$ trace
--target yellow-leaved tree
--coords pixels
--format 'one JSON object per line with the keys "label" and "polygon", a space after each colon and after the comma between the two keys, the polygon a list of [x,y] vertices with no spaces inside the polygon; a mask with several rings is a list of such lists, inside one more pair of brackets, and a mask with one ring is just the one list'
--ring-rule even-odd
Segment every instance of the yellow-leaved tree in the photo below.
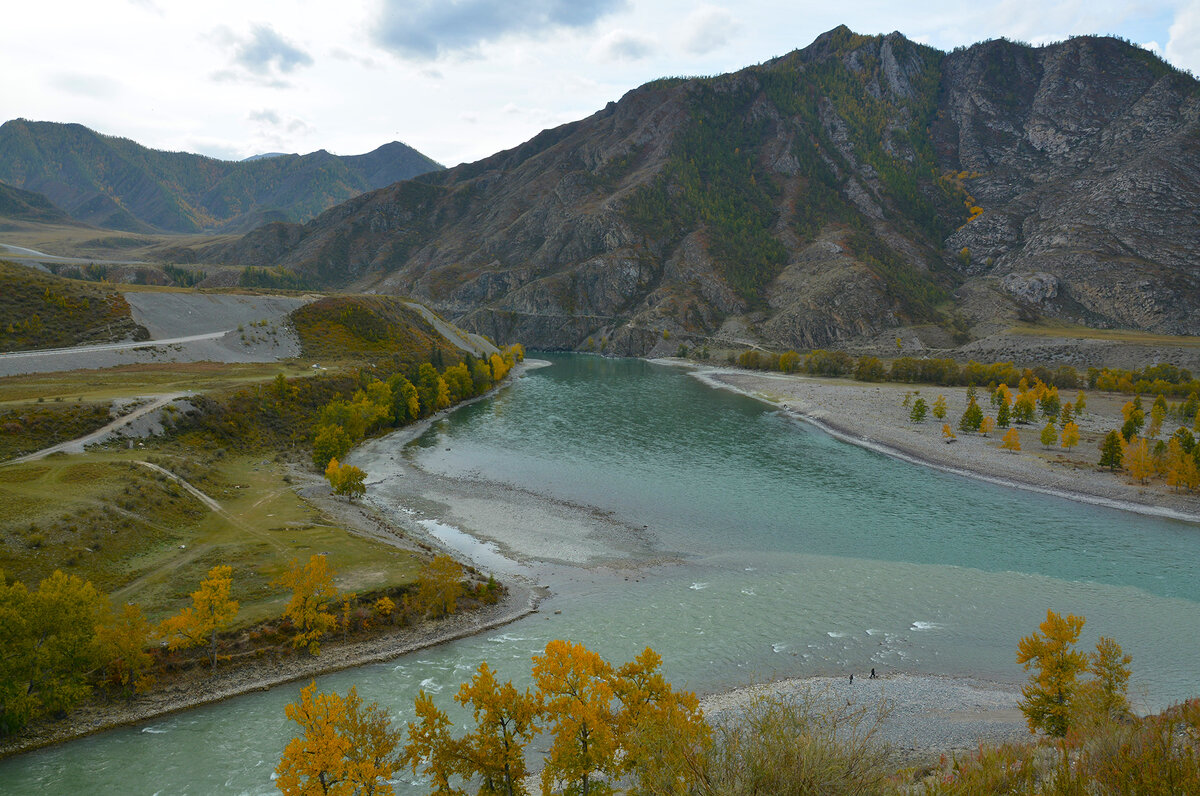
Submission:
{"label": "yellow-leaved tree", "polygon": [[218,649],[217,638],[220,631],[231,625],[238,612],[238,602],[231,598],[232,578],[232,568],[226,564],[211,568],[197,590],[191,593],[192,604],[177,615],[164,620],[159,627],[159,635],[167,640],[170,650],[208,644],[211,666],[215,670]]}
{"label": "yellow-leaved tree", "polygon": [[1061,446],[1065,449],[1069,450],[1078,444],[1080,439],[1079,428],[1077,424],[1072,421],[1067,423],[1062,427],[1061,440]]}
{"label": "yellow-leaved tree", "polygon": [[328,609],[337,598],[338,592],[332,581],[336,573],[328,566],[326,555],[314,554],[304,566],[295,559],[291,562],[290,569],[272,583],[292,590],[292,595],[285,609],[284,615],[294,627],[293,646],[306,647],[313,656],[319,653],[319,641],[336,623],[336,618]]}
{"label": "yellow-leaved tree", "polygon": [[1068,615],[1065,619],[1053,611],[1047,611],[1047,619],[1039,625],[1039,631],[1020,639],[1018,646],[1017,662],[1023,665],[1026,671],[1036,667],[1037,671],[1031,675],[1030,682],[1022,688],[1023,700],[1018,704],[1032,733],[1041,730],[1054,737],[1061,737],[1066,734],[1070,721],[1070,703],[1077,689],[1077,678],[1087,667],[1087,656],[1073,648],[1086,621],[1081,617]]}
{"label": "yellow-leaved tree", "polygon": [[463,571],[461,565],[449,556],[442,554],[435,557],[418,575],[414,609],[434,617],[455,613],[457,606],[457,600],[463,591]]}
{"label": "yellow-leaved tree", "polygon": [[472,710],[474,730],[455,740],[449,733],[451,722],[423,690],[416,700],[417,721],[408,723],[409,743],[404,746],[403,761],[416,773],[422,773],[431,779],[435,787],[434,793],[460,793],[449,785],[452,777],[459,777],[466,781],[479,780],[482,786],[479,793],[524,796],[528,793],[523,782],[528,773],[524,750],[539,731],[538,721],[542,706],[539,698],[528,690],[518,691],[509,680],[500,685],[487,663],[482,662],[470,683],[462,684],[454,699]]}
{"label": "yellow-leaved tree", "polygon": [[554,736],[545,760],[541,778],[543,796],[550,796],[556,789],[582,795],[612,792],[604,783],[620,773],[618,758],[618,717],[614,708],[613,669],[602,657],[577,643],[556,640],[548,643],[542,655],[533,657],[533,678],[545,701],[546,716]]}
{"label": "yellow-leaved tree", "polygon": [[111,680],[119,684],[130,700],[135,693],[147,690],[154,680],[149,673],[153,660],[146,648],[154,628],[144,615],[140,606],[133,603],[126,603],[119,611],[109,609],[96,629],[97,640],[102,652],[102,658],[106,660]]}
{"label": "yellow-leaved tree", "polygon": [[1018,430],[1014,427],[1004,434],[1002,438],[1001,448],[1014,453],[1021,451],[1021,444]]}
{"label": "yellow-leaved tree", "polygon": [[302,689],[300,701],[285,706],[286,716],[300,726],[302,734],[289,741],[276,768],[276,788],[288,796],[368,796],[389,796],[395,792],[388,782],[399,765],[400,733],[392,728],[387,714],[375,703],[364,705],[353,686],[344,699],[336,693],[316,693],[315,682]]}
{"label": "yellow-leaved tree", "polygon": [[711,731],[699,708],[699,703],[694,693],[674,691],[661,672],[661,657],[648,646],[636,659],[618,668],[612,685],[621,706],[617,719],[618,736],[621,750],[620,760],[622,771],[636,781],[642,794],[691,794],[699,774],[692,762],[702,758],[711,743]]}
{"label": "yellow-leaved tree", "polygon": [[335,494],[347,496],[351,501],[365,494],[365,483],[366,473],[361,469],[353,465],[342,465],[337,458],[331,458],[326,467],[324,474]]}
{"label": "yellow-leaved tree", "polygon": [[1133,478],[1144,484],[1149,477],[1154,473],[1154,462],[1146,439],[1135,435],[1125,445],[1123,461],[1125,467]]}

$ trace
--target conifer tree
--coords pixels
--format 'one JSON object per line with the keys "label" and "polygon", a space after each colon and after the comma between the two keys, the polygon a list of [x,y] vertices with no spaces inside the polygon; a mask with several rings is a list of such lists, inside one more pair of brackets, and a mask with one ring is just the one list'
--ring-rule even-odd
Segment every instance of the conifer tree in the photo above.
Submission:
{"label": "conifer tree", "polygon": [[1122,466],[1124,455],[1124,439],[1120,431],[1112,430],[1106,436],[1101,444],[1099,465],[1114,471]]}

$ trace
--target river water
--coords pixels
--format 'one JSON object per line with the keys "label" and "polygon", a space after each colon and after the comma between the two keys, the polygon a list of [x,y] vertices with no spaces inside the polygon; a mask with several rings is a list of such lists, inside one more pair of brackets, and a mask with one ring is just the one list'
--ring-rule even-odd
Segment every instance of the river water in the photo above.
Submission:
{"label": "river water", "polygon": [[[483,567],[547,583],[552,593],[538,613],[490,633],[320,679],[320,688],[344,690],[351,685],[405,722],[418,689],[440,694],[442,704],[485,658],[504,677],[527,682],[530,656],[556,637],[580,641],[618,663],[650,645],[663,655],[668,678],[677,685],[707,693],[776,677],[899,671],[959,675],[1016,683],[1026,676],[1014,660],[1017,638],[1032,631],[1050,609],[1087,616],[1082,644],[1090,647],[1099,635],[1114,636],[1135,659],[1131,698],[1140,709],[1156,709],[1200,692],[1200,664],[1193,658],[1200,631],[1200,529],[1188,523],[1142,516],[977,482],[896,460],[837,441],[754,400],[709,388],[680,370],[640,361],[554,354],[551,366],[530,372],[499,395],[459,410],[402,450],[384,440],[371,444],[368,455],[377,501],[462,547]],[[291,731],[282,711],[304,684],[294,684],[0,762],[0,793],[273,793],[271,772]],[[410,501],[381,468],[396,456],[469,494],[502,488],[627,529],[623,537],[578,539],[585,552],[610,543],[621,548],[620,562],[583,568],[562,561],[513,563],[455,531],[455,518]],[[529,538],[494,534],[502,552],[530,557]],[[396,783],[397,793],[426,793],[406,776]],[[511,526],[520,506],[497,504]]]}

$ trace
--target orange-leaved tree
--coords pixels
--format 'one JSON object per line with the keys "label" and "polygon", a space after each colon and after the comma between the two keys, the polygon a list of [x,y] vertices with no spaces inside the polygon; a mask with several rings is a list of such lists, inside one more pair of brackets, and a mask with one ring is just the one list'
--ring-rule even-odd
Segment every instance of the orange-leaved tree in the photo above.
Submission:
{"label": "orange-leaved tree", "polygon": [[414,608],[419,611],[436,617],[446,614],[454,614],[457,607],[457,600],[463,591],[463,571],[461,565],[449,556],[442,554],[437,556],[418,574]]}
{"label": "orange-leaved tree", "polygon": [[146,648],[154,628],[144,615],[140,606],[133,603],[126,603],[119,611],[109,609],[96,629],[96,637],[108,668],[111,679],[121,686],[131,700],[135,692],[147,691],[153,680],[149,672],[154,660]]}
{"label": "orange-leaved tree", "polygon": [[288,796],[314,796],[321,794],[332,796],[391,796],[393,789],[388,782],[399,765],[400,733],[392,728],[386,713],[375,703],[364,705],[355,688],[351,687],[345,699],[335,693],[316,693],[315,682],[302,689],[300,701],[285,706],[286,716],[300,725],[303,733],[289,741],[276,768],[276,788]]}
{"label": "orange-leaved tree", "polygon": [[218,649],[217,638],[220,631],[231,625],[238,612],[238,602],[231,598],[232,580],[232,568],[226,564],[211,568],[197,591],[191,593],[192,604],[177,615],[164,620],[159,627],[159,635],[166,639],[171,650],[208,643],[211,666],[215,670]]}

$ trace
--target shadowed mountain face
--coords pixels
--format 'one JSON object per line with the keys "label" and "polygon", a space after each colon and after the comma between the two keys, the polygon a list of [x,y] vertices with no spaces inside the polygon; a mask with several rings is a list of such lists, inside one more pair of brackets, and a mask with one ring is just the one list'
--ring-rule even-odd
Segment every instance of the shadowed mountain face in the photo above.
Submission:
{"label": "shadowed mountain face", "polygon": [[72,223],[72,219],[43,195],[0,183],[0,218],[47,223]]}
{"label": "shadowed mountain face", "polygon": [[17,120],[0,125],[0,182],[43,194],[77,220],[108,228],[141,232],[245,231],[268,221],[305,221],[333,205],[361,193],[441,168],[437,163],[402,143],[392,142],[364,155],[339,157],[322,150],[308,155],[282,155],[239,162],[223,161],[193,154],[154,151],[127,139],[104,136],[80,125]]}
{"label": "shadowed mountain face", "polygon": [[1200,253],[1200,99],[1196,81],[1124,41],[1086,36],[1039,49],[997,40],[947,54],[894,35],[865,37],[838,27],[803,50],[715,79],[665,79],[642,87],[584,120],[547,131],[511,151],[356,197],[303,224],[271,224],[198,256],[248,265],[282,267],[323,283],[417,296],[475,331],[540,347],[589,348],[632,354],[674,351],[680,342],[759,340],[797,348],[894,340],[899,328],[933,346],[949,345],[1025,320],[1048,316],[1076,323],[1200,334],[1200,297],[1194,266]]}

